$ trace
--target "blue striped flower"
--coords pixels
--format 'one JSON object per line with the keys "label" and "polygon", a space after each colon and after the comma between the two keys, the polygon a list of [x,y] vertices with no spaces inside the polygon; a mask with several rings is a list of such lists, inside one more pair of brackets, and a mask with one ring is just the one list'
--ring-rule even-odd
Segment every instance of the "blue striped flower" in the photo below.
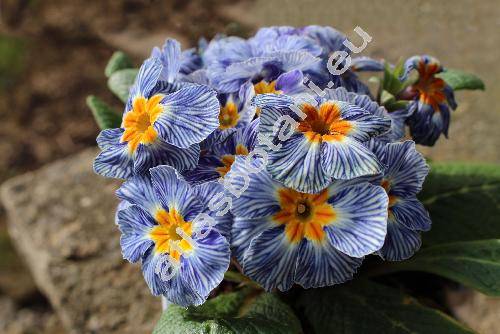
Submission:
{"label": "blue striped flower", "polygon": [[187,84],[170,94],[163,89],[168,86],[161,81],[161,77],[171,78],[171,73],[167,71],[159,58],[150,58],[141,66],[134,85],[132,86],[124,114],[121,128],[103,130],[97,138],[97,142],[102,151],[94,161],[94,170],[103,176],[119,178],[126,178],[136,174],[144,173],[151,167],[162,164],[171,166],[180,171],[191,169],[196,166],[200,150],[199,143],[218,127],[218,119],[219,105],[215,91],[206,86],[201,85]]}
{"label": "blue striped flower", "polygon": [[431,221],[428,213],[421,202],[415,197],[421,189],[425,178],[429,172],[429,168],[423,157],[416,149],[413,141],[402,142],[375,145],[374,150],[385,167],[384,171],[377,181],[386,191],[389,197],[387,235],[384,245],[378,254],[386,260],[395,261],[405,260],[413,255],[421,246],[420,231],[428,231],[431,227]]}
{"label": "blue striped flower", "polygon": [[408,87],[404,95],[413,99],[413,102],[408,106],[411,115],[408,121],[411,135],[416,143],[429,146],[433,146],[442,133],[447,137],[450,119],[450,108],[454,110],[457,106],[452,88],[441,78],[435,76],[444,70],[437,59],[429,56],[414,56],[405,61],[405,72],[401,79],[405,80],[413,69],[418,71],[418,78],[416,82]]}
{"label": "blue striped flower", "polygon": [[210,151],[206,152],[201,156],[197,167],[185,174],[186,180],[193,184],[197,184],[218,179],[224,177],[230,169],[234,161],[236,156],[247,156],[255,147],[257,143],[257,138],[259,119],[256,119],[245,127],[237,129],[222,141],[215,144],[211,147]]}
{"label": "blue striped flower", "polygon": [[[124,258],[131,262],[141,261],[143,274],[153,295],[162,295],[172,302],[186,307],[190,305],[200,305],[206,300],[209,294],[221,281],[229,265],[230,253],[228,241],[231,216],[218,217],[208,209],[208,201],[218,192],[222,191],[222,186],[214,182],[192,188],[186,181],[180,179],[173,168],[166,166],[160,166],[150,169],[150,176],[135,176],[124,183],[116,193],[123,201],[120,210],[117,214],[117,222],[122,234],[120,242]],[[198,219],[203,212],[212,218],[214,224],[207,223],[208,220]]]}
{"label": "blue striped flower", "polygon": [[350,179],[361,176],[380,173],[381,166],[376,157],[363,143],[389,130],[391,122],[388,117],[376,115],[357,105],[334,99],[337,91],[327,91],[325,97],[315,99],[316,106],[308,103],[301,103],[297,106],[293,99],[285,95],[263,94],[254,98],[254,103],[263,110],[261,117],[259,129],[259,142],[269,155],[267,170],[274,179],[295,190],[308,193],[317,193],[329,185],[333,179]]}
{"label": "blue striped flower", "polygon": [[[244,274],[257,282],[267,290],[278,289],[282,291],[288,290],[295,282],[306,288],[326,286],[341,283],[351,279],[365,256],[379,250],[383,245],[386,233],[387,210],[388,198],[383,188],[361,180],[335,181],[319,193],[309,194],[295,191],[272,179],[270,174],[265,171],[251,173],[261,168],[263,161],[257,159],[247,165],[246,158],[237,157],[228,175],[236,189],[247,189],[238,197],[233,197],[233,205],[231,210],[234,216],[231,246],[234,254],[243,268]],[[248,184],[242,175],[249,175]]]}

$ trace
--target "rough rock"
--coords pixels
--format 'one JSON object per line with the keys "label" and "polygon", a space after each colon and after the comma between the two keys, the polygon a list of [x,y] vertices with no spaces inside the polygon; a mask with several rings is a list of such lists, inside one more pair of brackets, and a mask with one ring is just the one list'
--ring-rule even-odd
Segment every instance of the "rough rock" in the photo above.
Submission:
{"label": "rough rock", "polygon": [[13,178],[1,186],[1,197],[9,217],[8,228],[14,243],[25,259],[39,288],[47,296],[66,328],[73,333],[149,333],[159,317],[161,305],[160,300],[151,296],[138,267],[131,265],[122,259],[119,244],[119,232],[114,223],[114,213],[117,202],[113,194],[119,183],[94,175],[91,165],[97,151],[91,149],[69,158],[53,163],[37,171]]}
{"label": "rough rock", "polygon": [[65,333],[64,329],[56,315],[51,310],[43,309],[36,309],[24,308],[18,309],[13,300],[7,297],[0,297],[0,333],[9,334],[23,334],[27,333],[34,334],[60,334]]}

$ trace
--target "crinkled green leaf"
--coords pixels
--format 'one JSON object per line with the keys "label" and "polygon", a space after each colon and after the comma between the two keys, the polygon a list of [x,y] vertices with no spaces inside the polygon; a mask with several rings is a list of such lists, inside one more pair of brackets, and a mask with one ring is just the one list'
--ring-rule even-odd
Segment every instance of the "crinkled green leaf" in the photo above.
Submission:
{"label": "crinkled green leaf", "polygon": [[484,90],[485,86],[482,80],[477,76],[473,74],[464,72],[464,71],[453,69],[447,69],[447,70],[437,75],[437,76],[441,78],[450,86],[455,90],[469,89],[470,90],[478,90],[476,89]]}
{"label": "crinkled green leaf", "polygon": [[158,334],[190,334],[195,333],[202,334],[207,333],[216,334],[298,334],[302,332],[300,323],[289,306],[278,299],[275,295],[268,293],[263,293],[256,296],[247,290],[221,295],[208,301],[201,306],[185,308],[172,304],[162,315],[153,333]]}
{"label": "crinkled green leaf", "polygon": [[137,75],[138,71],[137,69],[123,69],[115,72],[109,77],[108,82],[108,87],[122,102],[126,103],[129,94],[130,88],[133,84]]}
{"label": "crinkled green leaf", "polygon": [[434,246],[421,250],[411,259],[400,263],[394,264],[394,269],[405,270],[412,270],[428,272],[442,276],[458,282],[470,287],[476,289],[485,294],[493,296],[500,296],[500,240],[495,239],[493,240],[487,240],[463,242],[459,242]]}
{"label": "crinkled green leaf", "polygon": [[106,68],[105,69],[105,74],[108,78],[114,73],[117,71],[124,69],[132,68],[133,67],[133,63],[129,56],[123,52],[121,51],[118,51],[114,52],[107,64]]}
{"label": "crinkled green leaf", "polygon": [[458,241],[466,241],[490,239],[500,239],[500,169],[498,165],[488,164],[444,163],[433,163],[429,174],[426,179],[419,197],[429,211],[432,221],[432,230],[423,234],[423,245],[427,246]]}
{"label": "crinkled green leaf", "polygon": [[387,334],[402,334],[406,333],[419,334],[465,334],[474,332],[437,310],[423,306],[414,299],[394,289],[367,281],[359,281],[327,288],[306,290],[298,299],[298,311],[304,315],[315,334],[337,333],[350,334],[382,333]]}
{"label": "crinkled green leaf", "polygon": [[121,121],[121,116],[113,108],[108,105],[103,101],[95,96],[88,96],[86,100],[87,105],[91,110],[96,122],[101,130],[112,128],[116,128],[120,127]]}

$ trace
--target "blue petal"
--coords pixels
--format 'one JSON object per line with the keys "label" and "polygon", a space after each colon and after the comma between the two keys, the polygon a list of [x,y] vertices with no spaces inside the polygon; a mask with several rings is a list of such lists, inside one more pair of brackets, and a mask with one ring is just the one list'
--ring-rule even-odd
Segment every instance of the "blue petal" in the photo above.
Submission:
{"label": "blue petal", "polygon": [[390,194],[400,197],[404,197],[416,195],[422,188],[422,185],[429,171],[429,168],[425,161],[424,157],[416,150],[414,141],[406,141],[402,143],[394,143],[388,144],[385,148],[385,154],[382,161],[387,167],[384,176],[390,183]]}
{"label": "blue petal", "polygon": [[203,206],[197,198],[195,193],[191,188],[188,183],[179,177],[175,169],[167,166],[159,166],[150,169],[152,184],[158,198],[162,204],[163,207],[170,210],[175,209],[181,214],[186,221],[193,221],[198,214],[202,211]]}
{"label": "blue petal", "polygon": [[189,171],[183,174],[185,178],[190,184],[195,185],[201,184],[207,182],[213,181],[219,179],[221,175],[217,172],[216,168],[224,165],[217,156],[211,155],[205,155],[200,157],[198,164],[195,169]]}
{"label": "blue petal", "polygon": [[186,282],[182,278],[179,274],[180,270],[181,269],[177,268],[178,271],[170,280],[166,281],[162,280],[161,275],[156,273],[159,268],[165,271],[165,259],[162,255],[151,253],[142,261],[142,269],[146,282],[154,296],[164,295],[169,301],[181,306],[186,307],[193,305],[197,306],[202,304],[207,299],[198,293]]}
{"label": "blue petal", "polygon": [[123,258],[134,263],[141,259],[149,248],[154,245],[153,241],[150,239],[149,234],[155,223],[154,219],[146,212],[134,204],[127,208],[119,211],[117,215],[119,228],[122,234],[120,240]]}
{"label": "blue petal", "polygon": [[350,138],[346,137],[343,141],[331,141],[321,143],[321,163],[324,173],[336,179],[350,179],[362,176],[378,174],[382,171],[382,166],[375,155],[367,148],[360,143]]}
{"label": "blue petal", "polygon": [[353,127],[347,136],[354,138],[359,141],[363,142],[368,140],[372,137],[377,136],[386,132],[390,129],[391,122],[390,118],[384,115],[382,116],[374,115],[367,111],[356,106],[355,105],[343,102],[335,102],[340,105],[341,117],[345,120],[350,122]]}
{"label": "blue petal", "polygon": [[354,257],[362,257],[378,250],[382,247],[386,235],[387,225],[387,214],[388,199],[387,195],[382,187],[371,185],[367,183],[354,186],[347,186],[337,187],[335,181],[328,189],[330,197],[328,201],[333,207],[336,214],[336,219],[334,223],[325,227],[325,230],[331,239],[332,243],[335,248],[348,255]]}
{"label": "blue petal", "polygon": [[130,94],[129,101],[131,101],[138,96],[142,96],[148,98],[151,92],[155,86],[158,81],[163,68],[162,64],[160,59],[153,57],[155,58],[150,58],[145,61],[140,68],[136,78],[134,84],[131,89]]}
{"label": "blue petal", "polygon": [[267,170],[275,180],[281,182],[286,186],[301,192],[312,193],[317,193],[326,187],[331,180],[330,175],[326,173],[322,165],[322,149],[323,143],[308,140],[302,133],[295,133],[287,140],[282,143],[282,147],[276,151],[271,150],[268,155],[269,159]]}
{"label": "blue petal", "polygon": [[384,66],[382,61],[376,60],[372,58],[364,56],[360,57],[356,57],[352,59],[351,66],[351,70],[358,72],[370,71],[375,72],[383,71],[384,70]]}
{"label": "blue petal", "polygon": [[129,151],[126,143],[120,143],[116,145],[109,146],[98,155],[94,161],[93,166],[94,171],[102,176],[114,178],[127,178],[133,175],[133,158]]}
{"label": "blue petal", "polygon": [[231,248],[239,263],[243,266],[246,249],[248,249],[252,240],[264,231],[276,226],[271,217],[257,218],[235,217],[232,226],[231,232],[232,236],[231,241]]}
{"label": "blue petal", "polygon": [[160,137],[170,144],[183,148],[187,148],[192,145],[200,142],[216,129],[219,125],[218,119],[219,109],[219,103],[217,99],[215,91],[205,86],[199,85],[191,85],[167,96],[161,102],[164,107],[164,110],[156,121],[153,126],[158,133]]}
{"label": "blue petal", "polygon": [[401,224],[407,228],[413,230],[426,231],[430,230],[431,226],[431,222],[429,214],[421,202],[417,198],[411,197],[413,198],[397,198],[396,203],[390,208],[394,216],[394,220]]}
{"label": "blue petal", "polygon": [[149,176],[144,175],[136,175],[124,182],[121,186],[116,192],[117,197],[124,201],[133,204],[140,206],[147,211],[153,216],[155,215],[157,210],[161,208],[160,202],[158,200],[155,192],[152,186]]}
{"label": "blue petal", "polygon": [[342,283],[351,279],[362,262],[363,258],[353,258],[335,249],[333,246],[329,235],[323,243],[312,242],[307,240],[301,243],[297,265],[296,282],[305,288],[314,288],[332,285]]}
{"label": "blue petal", "polygon": [[196,245],[194,251],[188,254],[182,258],[181,273],[182,279],[200,295],[206,298],[211,291],[221,282],[229,266],[230,260],[230,252],[229,245],[224,237],[214,230],[211,230],[205,238],[199,239],[195,239]]}
{"label": "blue petal", "polygon": [[161,74],[160,79],[169,82],[173,82],[178,74],[180,69],[181,63],[181,50],[180,43],[173,39],[167,39],[164,44],[161,51],[155,47],[152,52],[152,57],[156,57],[160,59],[162,63],[163,67]]}
{"label": "blue petal", "polygon": [[245,255],[243,269],[245,275],[259,283],[265,290],[270,291],[276,288],[281,291],[285,291],[291,288],[295,280],[296,265],[298,257],[299,244],[293,244],[289,242],[284,232],[283,226],[279,226],[265,231],[257,237],[253,239],[250,246]]}
{"label": "blue petal", "polygon": [[327,56],[336,51],[343,51],[350,52],[344,44],[347,39],[345,35],[338,31],[330,27],[324,26],[311,25],[304,28],[304,33],[317,41],[323,48],[323,54]]}
{"label": "blue petal", "polygon": [[379,255],[383,258],[390,261],[401,261],[409,258],[421,247],[421,239],[420,232],[411,230],[396,222],[390,219],[389,218],[387,229],[387,235],[383,248],[379,251]]}
{"label": "blue petal", "polygon": [[[247,186],[246,190],[238,197],[231,195],[226,186],[226,193],[232,196],[233,200],[233,204],[231,210],[234,215],[239,217],[254,218],[270,216],[279,211],[280,207],[277,192],[281,188],[280,184],[272,180],[269,174],[264,171],[253,173],[249,175],[249,169],[246,165],[246,157],[237,156],[232,166],[230,171],[226,176],[226,181],[230,183],[235,189],[240,190]],[[256,160],[248,164],[252,168],[257,169],[264,162],[261,160]],[[246,184],[245,179],[241,175],[248,175],[248,184]]]}
{"label": "blue petal", "polygon": [[135,157],[134,164],[134,170],[136,174],[144,173],[150,168],[160,165],[167,165],[175,168],[180,172],[194,168],[198,162],[200,151],[199,144],[194,144],[187,148],[179,148],[164,142],[161,140],[156,140],[155,142],[149,145],[139,144]]}
{"label": "blue petal", "polygon": [[285,94],[290,95],[302,93],[306,90],[303,84],[304,77],[303,76],[302,71],[298,70],[294,70],[289,72],[284,73],[279,76],[276,81],[276,89],[281,91]]}
{"label": "blue petal", "polygon": [[219,210],[211,210],[209,206],[210,201],[215,198],[218,198],[222,195],[224,195],[224,189],[223,185],[217,182],[206,182],[199,185],[193,186],[193,190],[199,200],[203,206],[203,212],[207,213],[211,217],[215,220],[216,224],[215,227],[219,233],[223,235],[230,242],[231,232],[231,227],[233,218],[230,212],[229,212],[222,216],[217,215]]}
{"label": "blue petal", "polygon": [[122,136],[124,130],[120,128],[115,128],[113,129],[106,129],[101,131],[98,136],[96,140],[98,147],[102,150],[104,150],[112,146],[117,145],[119,144],[121,136]]}

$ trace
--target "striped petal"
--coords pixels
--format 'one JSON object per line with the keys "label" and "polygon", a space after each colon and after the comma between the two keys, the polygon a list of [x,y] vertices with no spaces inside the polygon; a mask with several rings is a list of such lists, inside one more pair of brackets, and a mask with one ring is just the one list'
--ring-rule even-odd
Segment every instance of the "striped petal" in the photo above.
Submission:
{"label": "striped petal", "polygon": [[115,128],[113,129],[106,129],[101,131],[98,136],[96,140],[98,146],[101,150],[105,150],[105,149],[118,144],[123,133],[123,129],[119,128]]}
{"label": "striped petal", "polygon": [[178,74],[180,69],[181,63],[181,47],[179,42],[173,39],[167,39],[161,50],[159,48],[155,47],[152,52],[151,56],[159,58],[161,60],[163,67],[160,77],[160,79],[169,82],[173,82]]}
{"label": "striped petal", "polygon": [[221,176],[216,169],[224,166],[218,157],[211,155],[205,155],[200,158],[198,164],[195,169],[186,172],[183,175],[188,182],[193,185],[196,185],[216,180],[220,178]]}
{"label": "striped petal", "polygon": [[[210,209],[209,204],[212,199],[217,198],[224,194],[224,189],[223,185],[217,182],[205,182],[205,183],[193,186],[193,190],[198,198],[202,204],[203,208],[202,210],[214,219],[216,223],[215,227],[219,233],[223,235],[229,242],[231,233],[231,228],[233,217],[229,212],[222,216],[217,215],[218,211]],[[195,226],[195,229],[198,229],[198,226]]]}
{"label": "striped petal", "polygon": [[314,288],[338,284],[352,279],[357,269],[364,259],[351,257],[335,249],[329,235],[323,243],[307,241],[301,243],[299,251],[299,256],[297,265],[296,282],[305,288]]}
{"label": "striped petal", "polygon": [[125,179],[133,175],[133,162],[132,155],[130,154],[126,143],[120,143],[116,145],[109,146],[98,155],[94,161],[93,168],[96,173],[106,177]]}
{"label": "striped petal", "polygon": [[330,141],[321,143],[321,164],[323,172],[327,175],[329,175],[335,179],[350,179],[367,175],[379,174],[382,170],[382,166],[375,155],[367,148],[362,144],[350,138],[346,137],[340,141]]}
{"label": "striped petal", "polygon": [[[136,77],[134,85],[131,88],[128,105],[137,96],[149,97],[149,95],[157,83],[163,68],[162,64],[160,59],[154,57],[148,59],[142,64]],[[128,111],[132,108],[127,108]]]}
{"label": "striped petal", "polygon": [[345,254],[354,257],[362,257],[378,250],[382,247],[386,235],[387,225],[387,216],[388,198],[383,188],[378,186],[374,186],[367,183],[354,186],[341,187],[337,190],[335,182],[328,189],[330,197],[328,201],[333,208],[336,214],[336,219],[334,223],[325,227],[325,230],[329,236],[334,247]]}
{"label": "striped petal", "polygon": [[386,145],[382,161],[387,167],[384,177],[390,184],[390,194],[400,197],[414,196],[422,189],[422,185],[429,171],[429,167],[426,163],[424,157],[416,150],[414,141],[407,141],[400,143],[392,143]]}
{"label": "striped petal", "polygon": [[230,260],[230,252],[229,245],[225,238],[216,231],[212,229],[204,239],[195,239],[196,247],[194,251],[182,259],[181,274],[183,281],[187,282],[198,294],[206,299],[211,291],[221,282],[229,266]]}
{"label": "striped petal", "polygon": [[379,251],[379,255],[386,260],[391,261],[401,261],[410,258],[421,247],[421,239],[420,232],[411,230],[391,219],[389,219],[387,229],[387,235],[383,248]]}
{"label": "striped petal", "polygon": [[134,172],[137,174],[145,173],[150,168],[160,165],[167,165],[172,167],[181,172],[195,168],[198,162],[200,151],[199,144],[194,144],[186,148],[179,148],[164,142],[161,140],[157,140],[153,143],[148,145],[140,144],[135,155],[134,166]]}
{"label": "striped petal", "polygon": [[148,212],[153,216],[155,215],[157,210],[161,208],[161,205],[157,198],[156,194],[152,186],[149,176],[143,175],[138,175],[129,179],[122,184],[120,188],[116,191],[116,195],[122,200],[132,204],[140,206]]}
{"label": "striped petal", "polygon": [[387,132],[390,128],[391,122],[390,118],[373,115],[371,113],[352,104],[341,102],[335,102],[341,105],[340,111],[341,111],[341,119],[348,121],[352,128],[347,135],[361,142],[365,142],[371,138]]}
{"label": "striped petal", "polygon": [[316,141],[309,140],[301,133],[295,133],[289,139],[282,143],[282,147],[276,151],[271,151],[268,156],[269,158],[267,169],[274,179],[282,183],[286,186],[302,192],[311,193],[319,192],[327,186],[332,179],[322,166],[323,157],[322,156],[322,144]]}
{"label": "striped petal", "polygon": [[[152,294],[156,296],[163,295],[171,302],[181,306],[186,307],[193,305],[197,306],[202,304],[207,299],[198,293],[190,286],[188,282],[184,281],[179,273],[180,269],[174,269],[178,271],[173,277],[168,280],[162,280],[163,271],[168,272],[173,269],[166,269],[168,265],[164,256],[152,253],[150,253],[144,260],[142,263],[142,269],[145,280],[150,289]],[[168,276],[166,272],[164,276]]]}
{"label": "striped petal", "polygon": [[276,227],[265,231],[252,240],[251,244],[245,255],[243,269],[245,275],[259,283],[265,290],[270,291],[276,288],[282,291],[289,290],[295,281],[296,264],[299,253],[299,249],[298,244],[289,242],[285,235],[283,227]]}
{"label": "striped petal", "polygon": [[119,211],[117,215],[118,219],[118,225],[121,232],[120,244],[122,251],[123,258],[133,263],[142,258],[149,248],[153,246],[153,242],[149,237],[149,233],[156,222],[149,214],[139,207],[135,205],[132,205],[127,208]]}
{"label": "striped petal", "polygon": [[396,198],[396,201],[394,205],[389,208],[394,216],[394,220],[406,227],[406,228],[417,231],[426,231],[430,230],[431,226],[431,222],[429,214],[421,202],[415,197],[409,198]]}
{"label": "striped petal", "polygon": [[242,156],[237,156],[234,163],[232,165],[231,170],[226,176],[226,181],[230,182],[231,186],[238,190],[243,189],[247,187],[245,191],[238,197],[230,193],[226,186],[226,193],[232,196],[233,200],[233,204],[231,210],[234,215],[238,217],[255,218],[271,216],[279,210],[279,203],[277,195],[277,190],[281,187],[280,184],[272,180],[269,174],[263,171],[256,173],[249,174],[249,167],[256,169],[261,166],[263,160],[255,160],[246,165],[247,158]]}
{"label": "striped petal", "polygon": [[205,86],[194,84],[183,88],[176,92],[165,96],[161,103],[164,107],[164,111],[160,115],[153,126],[158,133],[160,137],[168,143],[182,148],[186,148],[203,140],[219,126],[218,118],[219,106],[215,91]]}
{"label": "striped petal", "polygon": [[202,211],[203,207],[200,201],[196,197],[196,193],[191,188],[188,183],[181,178],[173,168],[166,166],[159,166],[150,169],[152,184],[159,200],[164,208],[168,208],[170,210],[174,209],[181,214],[185,221],[193,221],[198,214]]}
{"label": "striped petal", "polygon": [[275,222],[270,217],[258,218],[235,217],[231,229],[232,238],[231,239],[231,248],[239,263],[243,265],[246,251],[249,247],[252,240],[263,232],[275,226]]}

